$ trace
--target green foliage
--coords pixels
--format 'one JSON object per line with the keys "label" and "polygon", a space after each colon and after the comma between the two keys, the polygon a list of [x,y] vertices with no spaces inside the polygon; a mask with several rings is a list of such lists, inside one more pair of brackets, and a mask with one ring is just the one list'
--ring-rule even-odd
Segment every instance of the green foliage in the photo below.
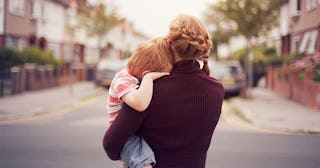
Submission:
{"label": "green foliage", "polygon": [[275,56],[271,56],[266,59],[266,64],[272,66],[276,67],[282,65],[284,61],[284,58],[281,56],[273,55]]}
{"label": "green foliage", "polygon": [[102,37],[108,33],[113,27],[119,23],[119,19],[114,9],[109,10],[111,11],[107,11],[107,9],[105,5],[104,4],[92,5],[85,0],[78,0],[79,10],[78,18],[77,18],[79,26],[85,28],[89,37],[90,36]]}
{"label": "green foliage", "polygon": [[2,48],[0,49],[1,69],[6,69],[14,66],[21,65],[25,63],[34,63],[39,65],[43,65],[50,64],[56,66],[63,63],[63,60],[59,60],[55,58],[51,52],[40,50],[42,49],[34,48],[29,48],[22,51],[18,51],[14,49],[8,48]]}
{"label": "green foliage", "polygon": [[313,81],[320,82],[320,65],[318,65],[313,68],[313,74],[312,72],[313,76],[312,77]]}
{"label": "green foliage", "polygon": [[0,48],[0,54],[1,66],[0,68],[1,70],[9,68],[16,65],[20,65],[24,63],[22,58],[20,52],[14,49],[6,48]]}
{"label": "green foliage", "polygon": [[253,37],[257,37],[263,35],[270,30],[276,25],[278,24],[278,18],[281,4],[281,0],[223,0],[225,1],[220,1],[213,6],[213,10],[223,15],[225,19],[234,22],[237,26],[237,31],[248,39]]}
{"label": "green foliage", "polygon": [[298,78],[299,80],[303,80],[305,76],[305,70],[302,70],[298,72]]}
{"label": "green foliage", "polygon": [[52,53],[52,52],[42,50],[38,48],[27,48],[21,52],[22,58],[24,63],[35,63],[40,65],[51,64],[55,66],[62,63],[64,61],[60,60],[57,60]]}
{"label": "green foliage", "polygon": [[[273,65],[277,65],[282,63],[282,57],[276,55],[276,50],[273,48],[259,47],[252,49],[253,55],[253,61],[254,65],[261,66]],[[244,65],[245,59],[246,58],[245,55],[246,54],[245,49],[240,49],[232,53],[232,56],[231,56],[233,60],[237,60],[240,61],[241,64]]]}

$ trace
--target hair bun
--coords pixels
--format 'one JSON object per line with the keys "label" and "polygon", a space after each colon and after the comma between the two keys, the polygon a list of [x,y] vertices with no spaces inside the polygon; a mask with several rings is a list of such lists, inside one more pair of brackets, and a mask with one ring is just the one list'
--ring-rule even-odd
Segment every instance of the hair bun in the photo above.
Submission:
{"label": "hair bun", "polygon": [[196,59],[203,55],[207,53],[211,47],[212,42],[211,41],[207,32],[200,22],[199,20],[192,16],[186,15],[179,15],[176,19],[171,22],[170,29],[169,33],[167,37],[171,44],[172,49],[183,59]]}

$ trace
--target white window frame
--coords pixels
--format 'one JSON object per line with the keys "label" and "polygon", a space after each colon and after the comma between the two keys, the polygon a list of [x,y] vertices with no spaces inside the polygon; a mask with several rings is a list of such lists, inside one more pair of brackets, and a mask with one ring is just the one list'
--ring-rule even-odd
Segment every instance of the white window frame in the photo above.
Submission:
{"label": "white window frame", "polygon": [[42,4],[40,2],[36,1],[35,0],[32,4],[32,14],[31,14],[33,19],[37,19],[41,18],[42,12]]}
{"label": "white window frame", "polygon": [[23,39],[18,37],[12,37],[8,36],[10,37],[6,37],[5,42],[5,47],[18,49],[19,50],[23,50],[25,45],[25,43]]}
{"label": "white window frame", "polygon": [[0,34],[3,34],[4,30],[4,0],[0,0]]}
{"label": "white window frame", "polygon": [[309,31],[309,42],[305,50],[305,53],[309,54],[317,52],[316,51],[316,47],[317,49],[316,43],[317,45],[318,30],[311,30],[313,31]]}
{"label": "white window frame", "polygon": [[22,16],[24,16],[26,11],[26,5],[25,0],[11,0],[6,2],[10,3],[9,4],[9,12],[15,15]]}
{"label": "white window frame", "polygon": [[306,47],[309,40],[309,36],[310,36],[309,32],[305,32],[303,36],[303,38],[301,44],[299,48],[299,52],[302,53],[304,52]]}
{"label": "white window frame", "polygon": [[310,54],[316,52],[318,32],[318,30],[310,30],[312,31],[305,32],[303,38],[303,39],[299,48],[299,52],[302,53]]}
{"label": "white window frame", "polygon": [[[298,0],[289,0],[289,15],[292,16],[296,16],[301,14],[301,4],[300,5],[300,10],[297,9],[298,5]],[[301,1],[299,2],[301,3]]]}
{"label": "white window frame", "polygon": [[306,9],[309,11],[317,7],[319,3],[319,0],[307,0],[306,3]]}
{"label": "white window frame", "polygon": [[300,35],[296,35],[294,36],[293,36],[292,40],[293,44],[291,45],[293,45],[292,50],[293,48],[293,52],[298,52],[301,45],[301,36]]}

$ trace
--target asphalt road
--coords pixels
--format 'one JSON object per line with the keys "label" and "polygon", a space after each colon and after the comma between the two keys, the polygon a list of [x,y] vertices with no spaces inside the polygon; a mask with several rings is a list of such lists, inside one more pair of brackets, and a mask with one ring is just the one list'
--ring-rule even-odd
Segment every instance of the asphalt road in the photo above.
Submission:
{"label": "asphalt road", "polygon": [[[0,168],[101,168],[117,168],[121,167],[119,162],[115,162],[108,159],[102,148],[102,138],[104,133],[107,128],[107,123],[105,111],[105,100],[102,96],[97,98],[88,100],[71,109],[64,109],[55,113],[23,120],[4,123],[0,123]],[[320,135],[304,135],[282,134],[255,129],[234,120],[227,120],[221,119],[212,140],[207,159],[207,168],[320,168]],[[231,126],[227,121],[234,123]],[[227,114],[223,117],[230,117]]]}

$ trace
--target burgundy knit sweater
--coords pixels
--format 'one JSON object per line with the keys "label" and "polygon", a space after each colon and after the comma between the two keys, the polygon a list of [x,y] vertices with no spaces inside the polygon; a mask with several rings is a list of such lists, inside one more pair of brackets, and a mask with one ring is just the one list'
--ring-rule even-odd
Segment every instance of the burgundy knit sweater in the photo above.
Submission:
{"label": "burgundy knit sweater", "polygon": [[224,90],[220,82],[215,79],[208,76],[200,69],[199,64],[195,61],[182,61],[175,64],[173,69],[170,75],[160,78],[154,82],[154,88],[152,100],[148,108],[143,112],[138,112],[126,105],[122,109],[122,110],[112,125],[107,131],[103,140],[103,146],[108,156],[113,160],[119,160],[122,148],[128,137],[135,133],[142,136],[154,151],[157,164],[155,168],[204,168],[207,154],[213,132],[219,119],[224,95]]}

